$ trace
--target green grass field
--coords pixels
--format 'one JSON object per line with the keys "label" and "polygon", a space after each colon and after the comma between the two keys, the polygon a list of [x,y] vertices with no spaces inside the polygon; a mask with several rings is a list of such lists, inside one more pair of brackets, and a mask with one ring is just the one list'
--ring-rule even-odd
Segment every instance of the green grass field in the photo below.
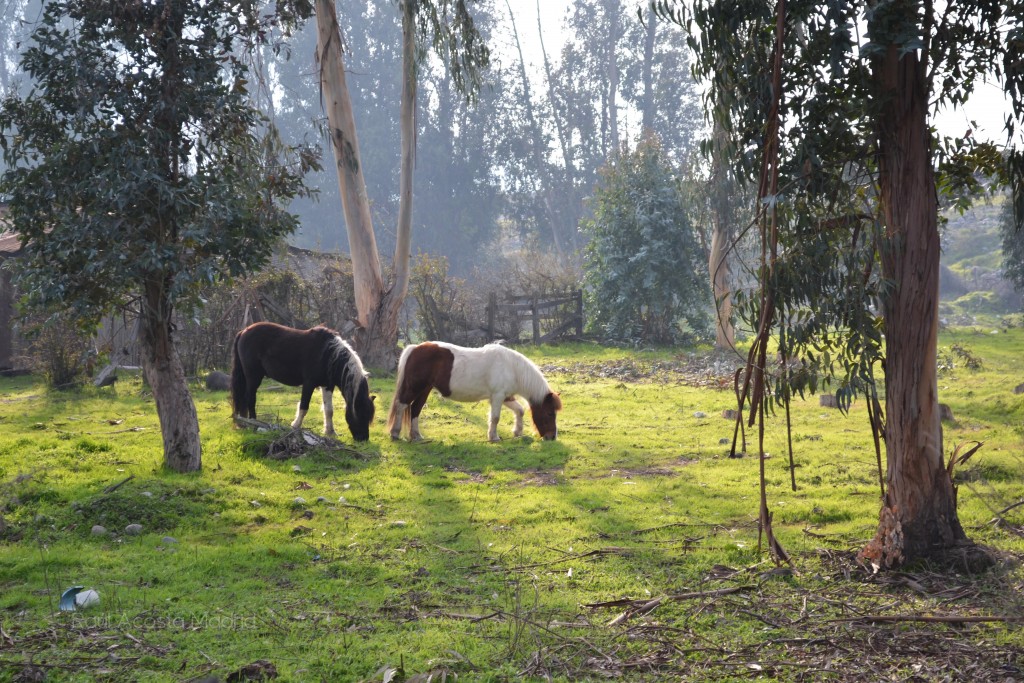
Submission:
{"label": "green grass field", "polygon": [[[226,393],[194,388],[204,448],[202,473],[181,476],[164,472],[155,405],[138,378],[123,375],[114,387],[51,392],[36,378],[0,379],[0,680],[243,681],[249,664],[286,681],[569,680],[949,680],[1019,680],[1024,677],[1024,571],[1024,505],[1024,435],[1024,396],[1012,392],[1024,379],[1024,329],[947,331],[941,338],[940,397],[956,418],[943,426],[946,453],[961,443],[981,440],[985,445],[958,475],[960,519],[972,538],[995,549],[1005,560],[983,576],[950,575],[919,567],[873,576],[855,563],[854,554],[874,534],[879,504],[878,471],[862,401],[847,416],[811,397],[793,406],[796,491],[791,490],[783,412],[771,417],[765,443],[769,501],[776,535],[795,563],[777,568],[759,545],[757,432],[747,432],[749,456],[727,458],[734,425],[720,413],[735,406],[730,382],[671,370],[689,358],[685,352],[633,352],[582,345],[521,349],[542,366],[564,403],[557,442],[511,438],[511,413],[504,414],[498,444],[486,443],[486,404],[453,404],[433,395],[420,421],[427,443],[391,442],[382,427],[394,379],[371,377],[379,412],[368,444],[353,445],[342,421],[340,446],[285,459],[265,457],[282,434],[258,434],[233,427]],[[260,419],[288,423],[299,391],[265,384],[259,396]],[[75,584],[99,591],[100,603],[74,612],[58,612],[60,593]],[[312,407],[305,427],[321,434],[319,406]],[[124,532],[128,524],[143,525],[139,536]]]}

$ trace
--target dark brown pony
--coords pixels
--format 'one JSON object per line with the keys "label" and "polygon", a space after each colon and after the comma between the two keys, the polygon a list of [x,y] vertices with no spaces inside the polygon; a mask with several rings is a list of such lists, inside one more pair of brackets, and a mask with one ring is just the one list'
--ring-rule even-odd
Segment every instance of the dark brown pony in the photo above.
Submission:
{"label": "dark brown pony", "polygon": [[515,416],[514,437],[522,436],[524,408],[515,397],[519,395],[527,399],[535,427],[543,439],[552,440],[557,436],[556,413],[563,407],[559,395],[553,392],[537,366],[522,354],[498,344],[489,344],[480,348],[466,348],[442,342],[426,342],[404,348],[399,361],[395,395],[390,408],[387,425],[393,439],[398,439],[404,427],[408,427],[410,440],[421,439],[418,422],[420,413],[432,389],[436,388],[442,396],[458,401],[471,402],[486,400],[490,402],[488,437],[490,441],[498,441],[497,426],[502,405],[511,410]]}
{"label": "dark brown pony", "polygon": [[256,419],[256,392],[265,376],[289,386],[302,386],[301,396],[292,428],[299,429],[308,410],[313,390],[320,386],[322,395],[325,435],[334,435],[332,395],[335,387],[339,388],[346,403],[345,418],[354,439],[362,442],[369,438],[369,428],[375,413],[374,397],[369,394],[367,376],[359,357],[336,331],[320,326],[304,331],[267,322],[258,322],[240,331],[235,337],[231,377],[231,395],[234,415]]}

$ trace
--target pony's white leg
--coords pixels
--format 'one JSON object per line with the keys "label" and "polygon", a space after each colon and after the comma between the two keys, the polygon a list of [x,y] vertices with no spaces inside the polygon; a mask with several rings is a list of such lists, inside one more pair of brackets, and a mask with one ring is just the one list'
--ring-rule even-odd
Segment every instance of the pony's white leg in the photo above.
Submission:
{"label": "pony's white leg", "polygon": [[514,397],[510,397],[502,404],[513,412],[515,416],[515,425],[513,433],[514,437],[521,437],[523,429],[524,408]]}
{"label": "pony's white leg", "polygon": [[302,405],[301,400],[297,407],[296,416],[291,424],[291,428],[296,430],[301,428],[304,419],[307,413],[307,410],[302,409]]}
{"label": "pony's white leg", "polygon": [[324,434],[327,436],[335,436],[335,431],[333,421],[333,391],[322,387],[321,389],[322,403],[322,407],[324,422]]}
{"label": "pony's white leg", "polygon": [[502,394],[498,396],[492,396],[490,404],[488,439],[491,442],[501,441],[497,433],[497,427],[500,417],[501,408],[506,399]]}
{"label": "pony's white leg", "polygon": [[419,420],[418,416],[410,418],[410,441],[418,441],[423,440],[419,430]]}

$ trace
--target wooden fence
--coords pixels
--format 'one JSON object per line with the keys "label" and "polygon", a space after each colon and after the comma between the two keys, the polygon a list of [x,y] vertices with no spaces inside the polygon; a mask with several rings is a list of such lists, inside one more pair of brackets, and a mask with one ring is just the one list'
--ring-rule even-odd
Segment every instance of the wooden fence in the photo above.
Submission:
{"label": "wooden fence", "polygon": [[498,320],[505,318],[513,319],[516,336],[524,321],[530,321],[532,343],[537,344],[551,341],[573,331],[577,337],[582,337],[584,323],[582,290],[574,290],[564,294],[545,299],[527,296],[507,296],[501,301],[496,293],[490,293],[487,309],[487,332],[490,339],[498,337]]}

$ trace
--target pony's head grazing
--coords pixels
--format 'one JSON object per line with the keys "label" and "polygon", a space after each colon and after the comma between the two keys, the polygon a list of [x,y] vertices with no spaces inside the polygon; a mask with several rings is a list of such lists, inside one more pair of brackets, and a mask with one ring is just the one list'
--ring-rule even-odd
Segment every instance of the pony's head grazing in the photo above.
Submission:
{"label": "pony's head grazing", "polygon": [[345,418],[353,437],[357,441],[365,441],[369,439],[369,428],[375,414],[375,397],[369,394],[367,378],[364,376],[359,383],[354,396],[346,399],[346,405]]}
{"label": "pony's head grazing", "polygon": [[557,435],[556,413],[563,408],[559,394],[549,391],[540,402],[535,403],[531,401],[530,406],[534,425],[541,437],[546,440],[555,440]]}
{"label": "pony's head grazing", "polygon": [[375,416],[375,396],[370,395],[368,385],[368,375],[355,351],[339,336],[335,336],[333,365],[334,369],[333,377],[346,402],[345,418],[354,440],[365,441],[369,439],[369,428]]}

